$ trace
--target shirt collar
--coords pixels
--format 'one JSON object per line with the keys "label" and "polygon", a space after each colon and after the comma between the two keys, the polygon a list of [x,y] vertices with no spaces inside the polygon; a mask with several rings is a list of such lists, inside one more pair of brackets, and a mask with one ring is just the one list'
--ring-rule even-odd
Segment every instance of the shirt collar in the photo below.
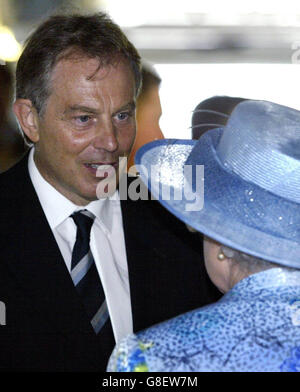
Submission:
{"label": "shirt collar", "polygon": [[113,211],[114,205],[120,205],[119,195],[117,190],[110,198],[101,199],[90,202],[87,206],[77,206],[59,192],[48,182],[43,178],[35,164],[33,156],[34,154],[34,148],[32,148],[29,154],[28,165],[29,174],[34,187],[50,226],[52,230],[58,226],[70,216],[74,212],[79,210],[86,209],[93,213],[103,227],[110,232],[112,231],[112,219],[111,218]]}

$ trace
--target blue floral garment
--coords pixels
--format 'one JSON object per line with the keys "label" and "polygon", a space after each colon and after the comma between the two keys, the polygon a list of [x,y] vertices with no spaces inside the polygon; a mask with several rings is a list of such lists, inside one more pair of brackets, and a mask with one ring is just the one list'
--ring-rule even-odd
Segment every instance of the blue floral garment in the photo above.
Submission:
{"label": "blue floral garment", "polygon": [[108,371],[130,372],[135,371],[159,371],[163,372],[188,371],[300,371],[300,271],[292,271],[276,268],[252,275],[242,280],[236,285],[216,303],[185,314],[145,330],[135,335],[131,335],[121,341],[116,347],[109,361]]}

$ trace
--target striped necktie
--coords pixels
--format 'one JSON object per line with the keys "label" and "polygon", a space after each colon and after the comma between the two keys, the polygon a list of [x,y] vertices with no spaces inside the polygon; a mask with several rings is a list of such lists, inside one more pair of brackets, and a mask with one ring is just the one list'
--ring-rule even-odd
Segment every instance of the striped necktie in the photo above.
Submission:
{"label": "striped necktie", "polygon": [[90,232],[95,218],[93,214],[85,209],[74,213],[71,216],[77,227],[77,232],[76,239],[72,254],[71,269],[71,277],[84,305],[85,310],[95,332],[97,335],[102,330],[101,334],[106,330],[107,338],[114,343],[113,335],[106,302],[105,296],[93,256],[90,249]]}

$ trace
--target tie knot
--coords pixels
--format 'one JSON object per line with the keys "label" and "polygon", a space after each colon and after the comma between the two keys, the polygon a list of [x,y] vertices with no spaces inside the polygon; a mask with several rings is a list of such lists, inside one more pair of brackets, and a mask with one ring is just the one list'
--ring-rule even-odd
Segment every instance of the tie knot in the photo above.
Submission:
{"label": "tie knot", "polygon": [[95,217],[90,211],[86,210],[81,210],[72,214],[71,216],[75,223],[78,229],[83,233],[89,236],[90,234],[91,228],[94,221]]}

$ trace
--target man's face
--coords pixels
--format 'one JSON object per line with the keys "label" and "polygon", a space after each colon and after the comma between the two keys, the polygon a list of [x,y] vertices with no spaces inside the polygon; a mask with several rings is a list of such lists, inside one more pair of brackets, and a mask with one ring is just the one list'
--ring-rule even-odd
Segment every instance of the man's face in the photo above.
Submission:
{"label": "man's face", "polygon": [[114,65],[101,66],[98,71],[99,63],[97,59],[82,58],[62,60],[57,64],[53,72],[51,84],[51,94],[47,101],[45,111],[42,117],[38,119],[38,130],[39,138],[35,145],[35,151],[34,160],[42,176],[62,194],[77,205],[86,205],[91,201],[97,199],[96,192],[97,185],[104,177],[96,173],[99,165],[111,165],[118,171],[119,157],[128,156],[135,138],[135,83],[134,76],[129,64],[123,60]]}

